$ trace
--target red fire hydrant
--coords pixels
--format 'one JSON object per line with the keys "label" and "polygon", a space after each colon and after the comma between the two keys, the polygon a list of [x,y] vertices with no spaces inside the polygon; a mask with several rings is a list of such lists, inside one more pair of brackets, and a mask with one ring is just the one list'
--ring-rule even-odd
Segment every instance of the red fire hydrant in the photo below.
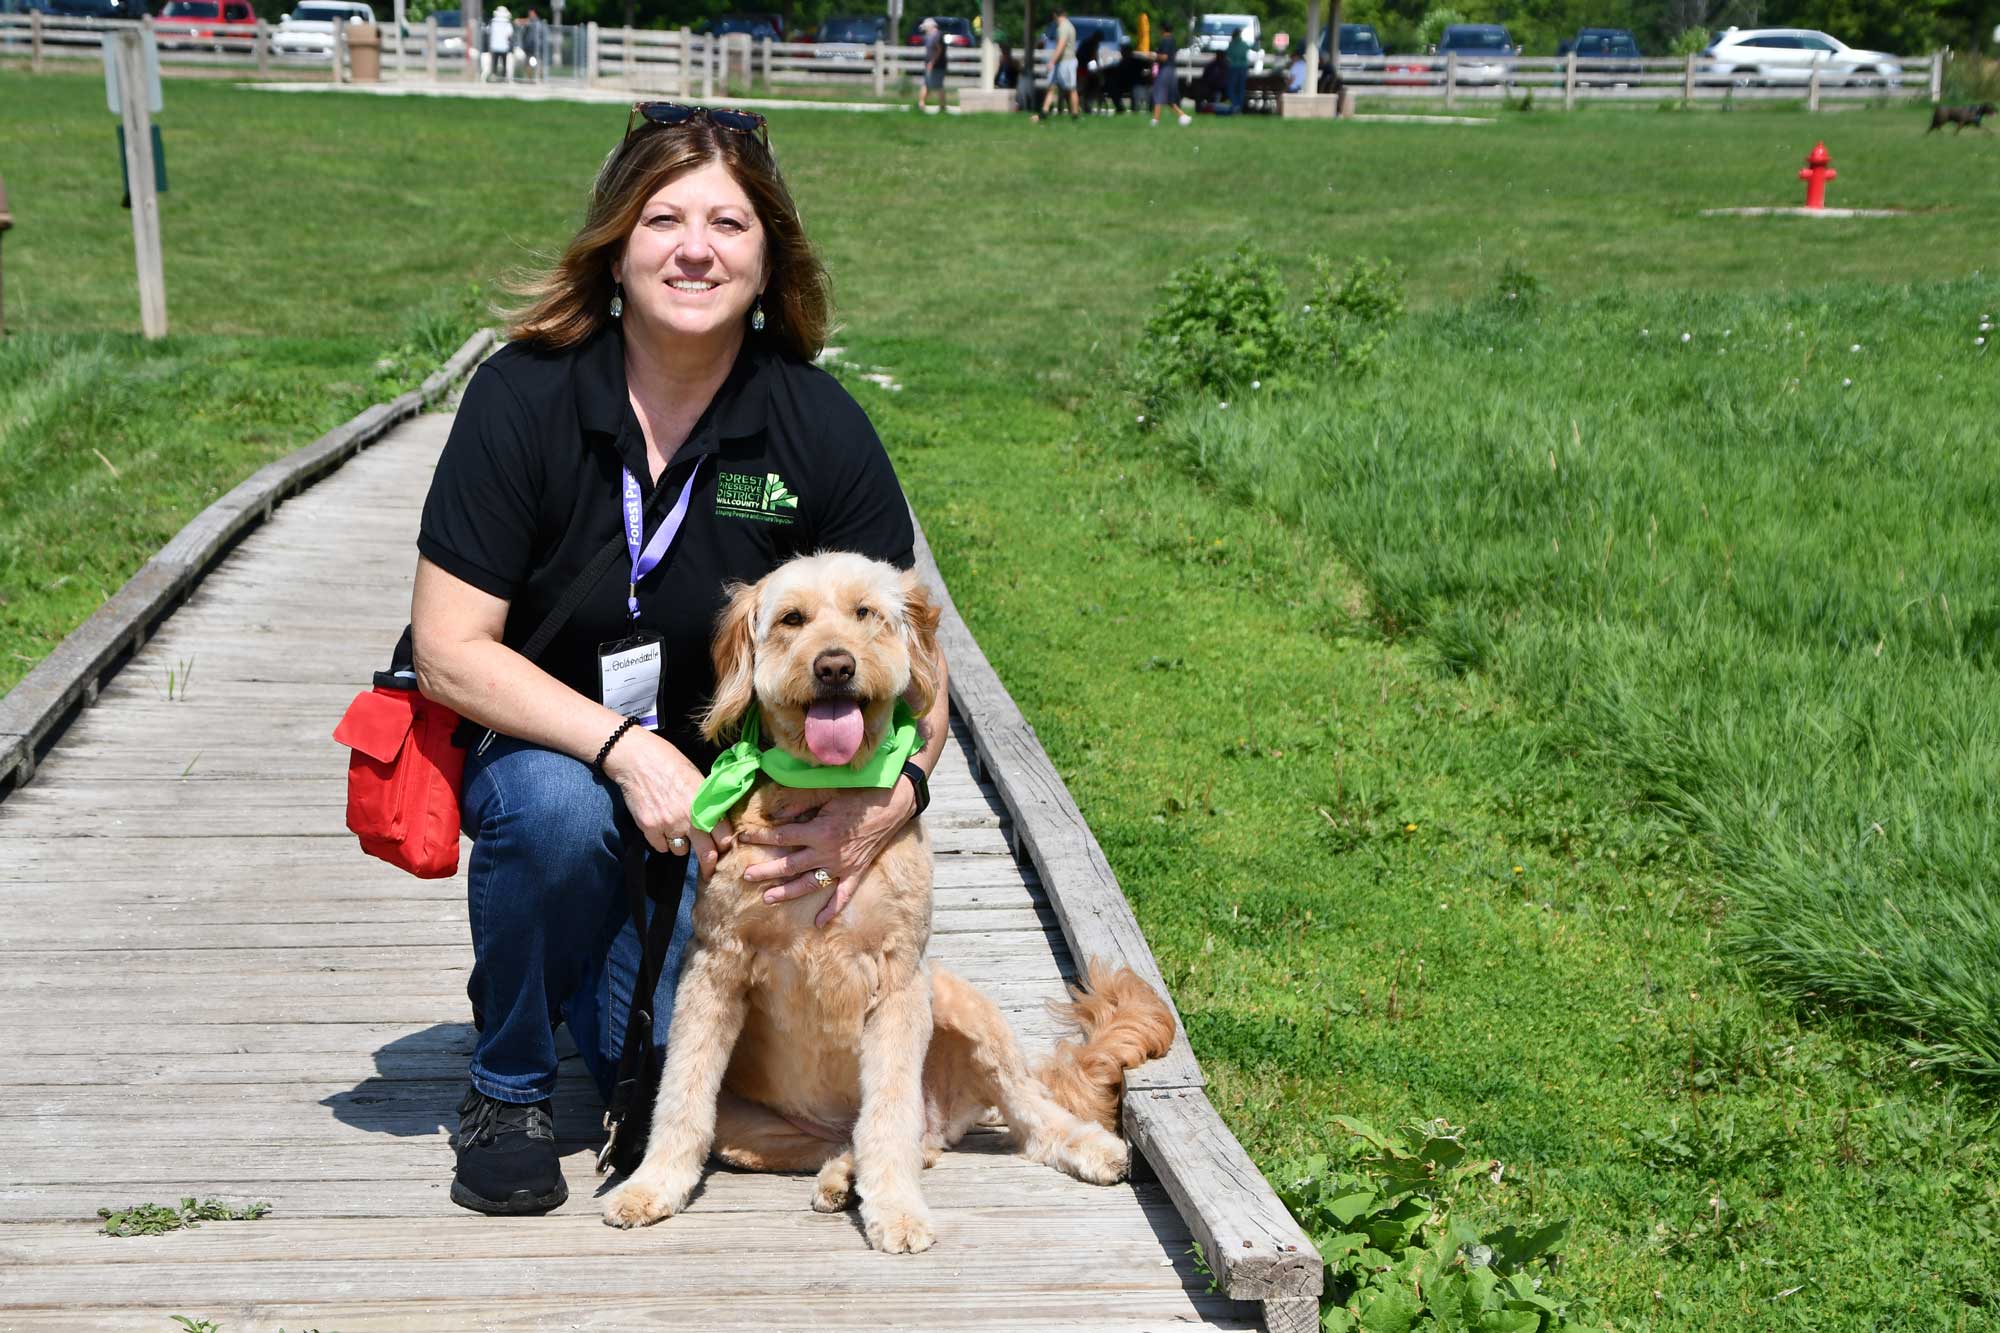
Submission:
{"label": "red fire hydrant", "polygon": [[1837,172],[1830,166],[1830,158],[1823,140],[1817,143],[1808,156],[1805,167],[1798,172],[1799,178],[1807,182],[1804,208],[1816,210],[1825,208],[1824,197],[1827,182],[1837,177]]}

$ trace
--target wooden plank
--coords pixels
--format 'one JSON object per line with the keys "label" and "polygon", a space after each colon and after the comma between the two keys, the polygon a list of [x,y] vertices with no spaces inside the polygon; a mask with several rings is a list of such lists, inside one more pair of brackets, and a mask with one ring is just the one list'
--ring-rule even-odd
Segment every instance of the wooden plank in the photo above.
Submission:
{"label": "wooden plank", "polygon": [[1321,1257],[1199,1089],[1128,1091],[1123,1109],[1127,1136],[1142,1151],[1182,1213],[1227,1295],[1236,1300],[1290,1302],[1273,1314],[1288,1319],[1295,1315],[1298,1302],[1311,1297],[1316,1307],[1325,1274]]}
{"label": "wooden plank", "polygon": [[[993,782],[1010,819],[1014,843],[1036,867],[1074,957],[1130,966],[1172,1004],[1171,994],[1105,856],[1032,731],[957,612],[919,526],[917,537],[918,567],[940,595],[944,610],[939,634],[948,663],[953,706],[975,738],[982,776]],[[1127,1073],[1127,1088],[1203,1086],[1205,1082],[1176,1012],[1176,1036],[1169,1054]]]}
{"label": "wooden plank", "polygon": [[[1226,1299],[1200,1294],[1097,1292],[1086,1306],[1068,1294],[955,1289],[906,1295],[833,1293],[767,1298],[752,1294],[717,1302],[698,1290],[700,1283],[684,1283],[658,1296],[594,1294],[532,1298],[499,1303],[432,1294],[417,1302],[372,1301],[360,1296],[302,1302],[295,1298],[199,1307],[233,1330],[250,1323],[265,1328],[322,1326],[348,1333],[391,1333],[495,1327],[576,1330],[749,1330],[759,1333],[790,1327],[881,1330],[986,1330],[990,1333],[1040,1333],[1058,1328],[1073,1333],[1119,1333],[1166,1328],[1255,1329],[1258,1323]],[[69,1305],[58,1311],[10,1311],[9,1330],[106,1330],[127,1333],[134,1327],[130,1307]],[[166,1325],[163,1307],[148,1327]]]}

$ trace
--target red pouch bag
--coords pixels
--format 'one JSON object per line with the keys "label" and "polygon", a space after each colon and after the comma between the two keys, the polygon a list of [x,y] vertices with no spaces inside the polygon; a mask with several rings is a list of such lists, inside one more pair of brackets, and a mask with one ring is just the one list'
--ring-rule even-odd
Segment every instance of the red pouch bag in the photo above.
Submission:
{"label": "red pouch bag", "polygon": [[413,679],[386,672],[378,674],[374,688],[357,696],[333,732],[333,739],[352,748],[348,772],[347,827],[359,836],[362,850],[421,878],[448,877],[459,868],[460,794],[466,751],[452,742],[460,720],[453,710],[427,699],[415,689]]}

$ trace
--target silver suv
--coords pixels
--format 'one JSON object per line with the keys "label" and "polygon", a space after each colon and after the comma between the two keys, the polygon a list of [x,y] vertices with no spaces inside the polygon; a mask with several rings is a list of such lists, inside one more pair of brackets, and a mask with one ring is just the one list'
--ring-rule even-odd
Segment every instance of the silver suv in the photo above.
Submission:
{"label": "silver suv", "polygon": [[1791,28],[1731,29],[1720,34],[1704,49],[1701,72],[1707,79],[1744,85],[1805,85],[1817,68],[1823,83],[1857,86],[1898,86],[1904,73],[1897,57],[1886,53],[1854,49],[1821,31]]}

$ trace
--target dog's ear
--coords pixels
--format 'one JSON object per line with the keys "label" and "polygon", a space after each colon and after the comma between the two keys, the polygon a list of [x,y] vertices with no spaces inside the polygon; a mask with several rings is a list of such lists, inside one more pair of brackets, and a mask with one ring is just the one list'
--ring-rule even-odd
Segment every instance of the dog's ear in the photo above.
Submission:
{"label": "dog's ear", "polygon": [[904,626],[911,667],[910,685],[905,697],[920,718],[929,713],[944,682],[945,666],[938,640],[938,631],[943,607],[934,599],[920,575],[913,571],[904,575]]}
{"label": "dog's ear", "polygon": [[730,598],[720,617],[712,648],[716,690],[700,723],[701,734],[712,743],[721,743],[734,731],[753,700],[754,650],[753,626],[761,585],[733,582],[724,589]]}

